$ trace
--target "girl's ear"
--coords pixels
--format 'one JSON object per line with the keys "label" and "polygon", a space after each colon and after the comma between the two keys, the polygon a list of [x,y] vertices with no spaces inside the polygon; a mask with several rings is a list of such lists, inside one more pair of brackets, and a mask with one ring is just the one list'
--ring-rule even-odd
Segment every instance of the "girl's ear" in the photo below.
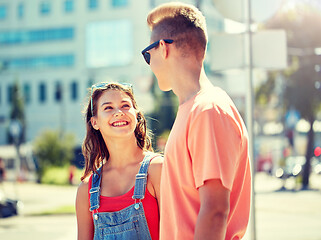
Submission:
{"label": "girl's ear", "polygon": [[90,119],[92,127],[96,130],[99,130],[99,127],[97,125],[97,121],[95,117],[91,117],[91,119]]}

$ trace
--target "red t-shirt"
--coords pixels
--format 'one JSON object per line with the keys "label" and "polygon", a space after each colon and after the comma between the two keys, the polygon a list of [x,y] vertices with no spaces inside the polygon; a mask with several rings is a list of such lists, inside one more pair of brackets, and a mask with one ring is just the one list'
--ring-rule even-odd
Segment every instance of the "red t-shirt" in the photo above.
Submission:
{"label": "red t-shirt", "polygon": [[[147,188],[146,189],[145,197],[142,201],[147,222],[151,236],[153,240],[159,240],[159,215],[158,204],[156,198],[151,195]],[[113,212],[121,210],[135,203],[132,197],[134,193],[134,187],[123,195],[115,197],[100,196],[100,206],[97,212]],[[89,200],[90,198],[89,191],[92,185],[92,175],[89,180],[88,189]]]}

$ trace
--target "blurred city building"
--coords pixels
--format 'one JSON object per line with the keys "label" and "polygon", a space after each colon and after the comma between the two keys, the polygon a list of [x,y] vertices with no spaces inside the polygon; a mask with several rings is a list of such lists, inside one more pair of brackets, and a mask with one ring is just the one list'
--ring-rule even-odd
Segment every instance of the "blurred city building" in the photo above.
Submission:
{"label": "blurred city building", "polygon": [[[152,84],[153,75],[141,56],[140,52],[149,42],[150,33],[146,24],[146,17],[149,10],[158,4],[169,1],[151,0],[87,0],[83,1],[69,0],[0,0],[0,145],[7,144],[7,132],[10,121],[9,117],[12,103],[12,90],[14,82],[18,82],[23,96],[26,121],[26,141],[31,141],[45,129],[58,129],[64,132],[73,132],[80,146],[85,133],[85,127],[82,113],[89,87],[94,83],[102,81],[115,81],[132,83],[139,104],[146,114],[153,110],[153,98],[149,90]],[[201,7],[207,18],[209,32],[224,30],[224,20],[216,11],[211,0],[203,2]],[[223,85],[223,75],[209,72],[211,79]],[[198,1],[183,1],[193,4]]]}
{"label": "blurred city building", "polygon": [[[146,23],[146,16],[150,9],[169,0],[87,0],[83,1],[69,0],[0,0],[0,145],[7,145],[7,135],[10,124],[13,84],[18,83],[23,96],[26,121],[26,141],[31,142],[45,129],[59,130],[74,133],[79,147],[86,132],[82,113],[88,94],[88,89],[93,83],[104,81],[128,82],[133,84],[136,97],[146,115],[154,110],[155,100],[150,90],[153,83],[153,75],[141,56],[141,50],[149,44],[150,33]],[[213,35],[221,34],[242,34],[245,30],[244,24],[226,18],[217,9],[213,0],[184,0],[184,2],[196,5],[200,8],[206,17],[207,21],[209,39],[208,50],[205,62],[205,69],[209,77],[214,84],[223,88],[232,97],[245,120],[246,108],[247,76],[244,66],[217,70],[215,63],[235,59],[235,54],[222,45],[224,57],[217,57],[212,50],[219,44]],[[283,157],[283,151],[288,145],[288,140],[285,136],[282,96],[284,88],[284,79],[278,77],[270,105],[263,108],[256,106],[254,113],[255,157],[268,160],[268,166]],[[292,135],[297,153],[301,155],[305,149],[305,135],[308,130],[304,120],[300,119]],[[254,88],[267,80],[267,70],[260,68],[253,68]],[[314,127],[316,132],[321,132],[319,120]],[[261,6],[254,7],[257,14],[264,10]],[[316,140],[320,140],[320,133]]]}

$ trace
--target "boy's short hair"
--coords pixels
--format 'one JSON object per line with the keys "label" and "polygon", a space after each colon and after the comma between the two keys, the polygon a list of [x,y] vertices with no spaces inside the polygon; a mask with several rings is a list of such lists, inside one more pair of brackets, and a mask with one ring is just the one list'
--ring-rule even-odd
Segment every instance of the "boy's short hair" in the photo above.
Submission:
{"label": "boy's short hair", "polygon": [[195,6],[178,2],[174,2],[172,3],[166,3],[157,7],[150,12],[147,18],[147,22],[152,32],[152,40],[155,41],[162,39],[173,39],[176,47],[177,48],[182,50],[183,55],[195,54],[198,59],[203,59],[205,55],[207,40],[207,31],[205,18],[203,15]]}

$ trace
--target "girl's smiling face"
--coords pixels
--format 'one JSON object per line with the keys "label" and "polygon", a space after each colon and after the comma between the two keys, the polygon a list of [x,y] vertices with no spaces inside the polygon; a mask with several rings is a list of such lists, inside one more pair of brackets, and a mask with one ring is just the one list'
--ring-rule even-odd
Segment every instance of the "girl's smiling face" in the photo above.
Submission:
{"label": "girl's smiling face", "polygon": [[110,89],[103,92],[97,102],[97,115],[91,118],[92,125],[95,129],[100,131],[104,138],[109,137],[117,137],[124,136],[130,134],[134,134],[135,129],[137,124],[137,112],[133,105],[131,98],[125,93],[119,90],[114,90]]}

